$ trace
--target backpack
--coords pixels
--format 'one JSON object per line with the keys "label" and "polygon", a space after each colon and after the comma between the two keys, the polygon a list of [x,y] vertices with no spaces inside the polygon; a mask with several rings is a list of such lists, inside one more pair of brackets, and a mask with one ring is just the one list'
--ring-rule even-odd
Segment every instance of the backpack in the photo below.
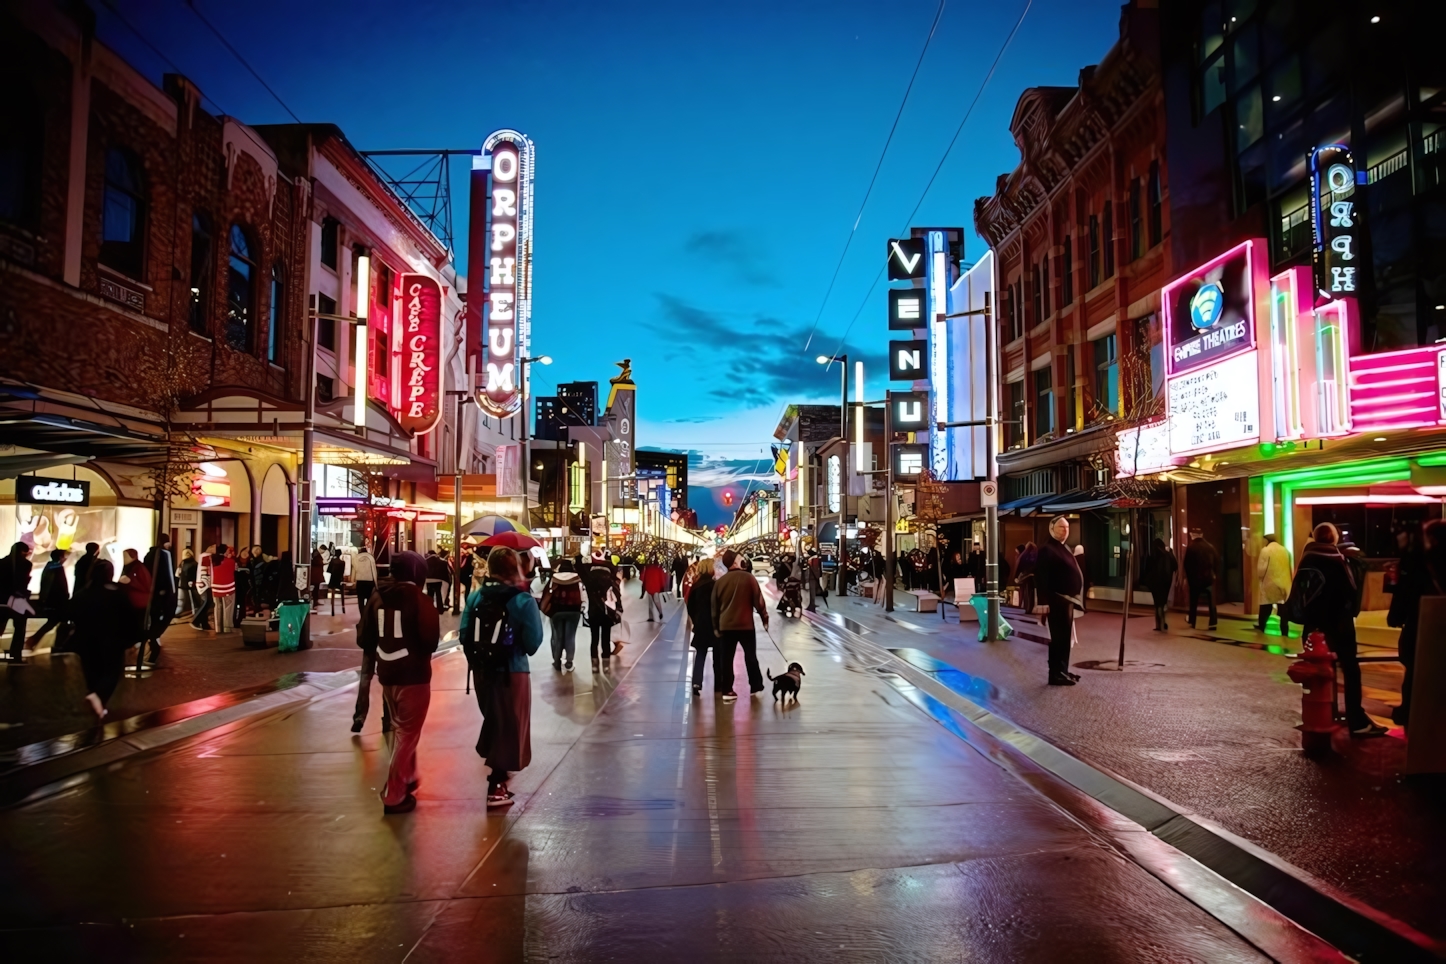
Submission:
{"label": "backpack", "polygon": [[521,590],[514,587],[507,587],[507,593],[487,593],[481,600],[472,625],[472,638],[463,640],[464,653],[470,668],[485,675],[501,675],[505,681],[510,680],[510,666],[515,643],[515,630],[507,616],[506,607]]}
{"label": "backpack", "polygon": [[1302,566],[1297,572],[1284,607],[1283,616],[1291,622],[1306,624],[1318,601],[1322,599],[1327,584],[1325,574],[1317,569]]}

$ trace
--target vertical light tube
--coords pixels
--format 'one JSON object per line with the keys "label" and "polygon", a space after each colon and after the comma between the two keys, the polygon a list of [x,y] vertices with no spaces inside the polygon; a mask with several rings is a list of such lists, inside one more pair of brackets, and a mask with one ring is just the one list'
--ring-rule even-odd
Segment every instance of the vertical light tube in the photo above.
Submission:
{"label": "vertical light tube", "polygon": [[855,400],[856,404],[855,421],[855,472],[862,472],[867,471],[864,462],[864,411],[863,404],[865,400],[864,385],[864,366],[862,361],[855,361]]}
{"label": "vertical light tube", "polygon": [[368,369],[368,352],[366,322],[368,315],[370,297],[369,256],[361,255],[357,258],[356,277],[356,299],[355,312],[358,322],[354,333],[355,341],[354,426],[361,431],[366,428],[366,408]]}

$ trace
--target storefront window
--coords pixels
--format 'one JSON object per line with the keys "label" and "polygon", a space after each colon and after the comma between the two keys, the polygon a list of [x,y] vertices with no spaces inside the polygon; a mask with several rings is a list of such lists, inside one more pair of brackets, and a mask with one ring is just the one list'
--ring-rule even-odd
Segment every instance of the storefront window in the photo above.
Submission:
{"label": "storefront window", "polygon": [[208,335],[207,312],[211,283],[212,245],[212,229],[210,217],[204,211],[195,211],[192,218],[189,291],[189,323],[191,330],[199,334]]}
{"label": "storefront window", "polygon": [[1095,370],[1094,389],[1094,399],[1100,415],[1119,413],[1119,373],[1116,335],[1110,334],[1093,342],[1093,354]]}

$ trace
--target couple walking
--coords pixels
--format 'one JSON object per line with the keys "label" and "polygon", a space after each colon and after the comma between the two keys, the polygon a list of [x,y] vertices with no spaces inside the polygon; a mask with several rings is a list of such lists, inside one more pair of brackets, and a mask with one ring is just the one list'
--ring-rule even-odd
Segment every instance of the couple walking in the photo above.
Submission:
{"label": "couple walking", "polygon": [[[475,749],[489,767],[487,806],[509,805],[515,796],[507,787],[508,775],[530,764],[530,675],[528,658],[539,650],[543,636],[541,615],[528,587],[516,552],[501,547],[488,555],[486,576],[470,595],[462,617],[460,633],[484,723]],[[440,638],[439,612],[425,592],[426,560],[410,550],[392,556],[391,580],[373,593],[365,609],[359,631],[359,643],[376,651],[376,666],[393,731],[392,757],[382,799],[385,814],[406,814],[417,807],[415,792],[421,784],[417,763],[417,748],[430,704],[431,662]]]}

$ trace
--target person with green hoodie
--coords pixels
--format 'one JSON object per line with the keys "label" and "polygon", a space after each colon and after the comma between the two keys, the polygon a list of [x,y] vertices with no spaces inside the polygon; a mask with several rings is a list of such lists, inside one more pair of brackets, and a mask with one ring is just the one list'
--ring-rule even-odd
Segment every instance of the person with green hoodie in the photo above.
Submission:
{"label": "person with green hoodie", "polygon": [[542,617],[537,603],[529,591],[517,553],[507,547],[494,548],[487,560],[487,576],[469,598],[462,614],[459,635],[474,678],[478,704],[484,719],[476,750],[490,768],[486,806],[490,808],[512,804],[514,795],[508,788],[509,775],[529,765],[531,756],[530,733],[531,687],[529,657],[537,652],[543,641]]}

